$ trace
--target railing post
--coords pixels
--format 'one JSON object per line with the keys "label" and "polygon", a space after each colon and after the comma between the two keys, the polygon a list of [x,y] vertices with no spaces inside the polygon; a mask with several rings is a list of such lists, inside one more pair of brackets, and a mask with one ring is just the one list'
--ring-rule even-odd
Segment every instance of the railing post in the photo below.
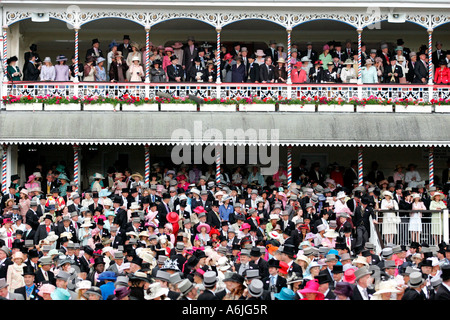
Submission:
{"label": "railing post", "polygon": [[80,147],[76,144],[73,145],[74,159],[74,169],[73,167],[74,173],[74,181],[76,189],[75,191],[78,192],[80,188],[79,174],[80,170],[80,166],[79,155]]}
{"label": "railing post", "polygon": [[288,184],[288,188],[290,188],[292,181],[292,147],[290,144],[287,148],[287,172]]}
{"label": "railing post", "polygon": [[7,187],[8,169],[8,156],[9,146],[6,144],[5,143],[2,147],[2,168],[1,183],[2,187],[1,190],[3,195],[6,194]]}
{"label": "railing post", "polygon": [[216,146],[216,177],[215,175],[216,184],[219,184],[220,182],[220,170],[221,162],[220,147],[218,146]]}
{"label": "railing post", "polygon": [[429,185],[430,187],[434,186],[434,148],[432,145],[429,149]]}
{"label": "railing post", "polygon": [[358,73],[357,82],[360,86],[362,83],[362,40],[362,33],[363,29],[358,28],[357,30],[358,36]]}
{"label": "railing post", "polygon": [[358,184],[359,186],[363,186],[363,147],[359,147],[358,150]]}
{"label": "railing post", "polygon": [[150,178],[150,161],[149,146],[147,143],[144,148],[145,154],[145,182],[143,182],[149,186]]}
{"label": "railing post", "polygon": [[449,241],[449,209],[443,209],[443,230],[443,242],[444,240],[447,244]]}

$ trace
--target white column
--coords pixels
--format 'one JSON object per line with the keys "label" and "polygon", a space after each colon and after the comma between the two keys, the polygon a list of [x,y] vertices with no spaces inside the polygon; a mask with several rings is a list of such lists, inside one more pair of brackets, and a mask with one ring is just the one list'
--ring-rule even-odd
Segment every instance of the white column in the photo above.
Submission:
{"label": "white column", "polygon": [[449,241],[449,209],[444,209],[443,212],[443,242],[444,240],[447,244]]}

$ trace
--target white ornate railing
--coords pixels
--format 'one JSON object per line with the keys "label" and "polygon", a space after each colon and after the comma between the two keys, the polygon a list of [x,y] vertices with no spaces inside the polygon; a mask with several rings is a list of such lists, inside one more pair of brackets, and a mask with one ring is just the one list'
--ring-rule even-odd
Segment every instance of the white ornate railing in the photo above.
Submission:
{"label": "white ornate railing", "polygon": [[159,92],[167,93],[175,97],[185,97],[191,95],[203,98],[225,98],[234,99],[246,97],[256,97],[262,99],[266,98],[277,100],[281,97],[296,99],[320,97],[335,98],[341,98],[347,101],[352,98],[362,99],[372,97],[385,99],[410,98],[426,103],[434,99],[450,99],[450,86],[434,85],[386,85],[382,84],[374,85],[340,84],[305,84],[295,85],[275,84],[271,85],[265,84],[250,84],[224,83],[220,85],[205,83],[122,83],[96,82],[82,82],[78,83],[66,82],[17,82],[5,84],[7,95],[30,95],[35,97],[48,95],[71,96],[103,96],[113,98],[120,98],[127,94],[144,98],[155,98]]}

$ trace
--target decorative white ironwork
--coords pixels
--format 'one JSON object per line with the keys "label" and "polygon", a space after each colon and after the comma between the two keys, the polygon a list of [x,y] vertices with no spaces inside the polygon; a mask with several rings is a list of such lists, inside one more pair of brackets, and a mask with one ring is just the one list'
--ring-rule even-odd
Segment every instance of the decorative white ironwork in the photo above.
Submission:
{"label": "decorative white ironwork", "polygon": [[433,93],[433,99],[437,100],[442,99],[447,100],[445,99],[450,99],[450,88],[446,87],[435,87]]}
{"label": "decorative white ironwork", "polygon": [[336,98],[340,98],[346,100],[357,97],[358,91],[358,87],[348,86],[339,86],[333,85],[326,84],[322,85],[308,85],[298,86],[292,87],[292,99],[312,98],[317,97]]}
{"label": "decorative white ironwork", "polygon": [[399,98],[403,99],[410,98],[417,100],[421,102],[425,102],[429,101],[429,92],[428,87],[424,86],[378,86],[372,86],[368,87],[362,87],[362,98],[367,98],[372,97],[386,99],[395,99]]}

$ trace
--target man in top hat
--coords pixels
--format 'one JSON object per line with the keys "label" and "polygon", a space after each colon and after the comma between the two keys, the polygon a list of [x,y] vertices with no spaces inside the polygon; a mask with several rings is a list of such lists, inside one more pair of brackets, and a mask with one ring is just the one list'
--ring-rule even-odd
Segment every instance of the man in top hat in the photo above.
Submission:
{"label": "man in top hat", "polygon": [[162,199],[161,203],[158,206],[158,213],[157,218],[159,222],[160,225],[165,225],[167,222],[166,216],[171,211],[169,207],[169,203],[171,199],[171,197],[169,193],[164,193]]}
{"label": "man in top hat", "polygon": [[252,247],[251,251],[250,252],[250,258],[252,262],[256,264],[259,270],[259,274],[260,274],[262,278],[268,277],[269,275],[269,265],[267,261],[261,258],[261,250],[257,247]]}
{"label": "man in top hat", "polygon": [[446,51],[444,50],[442,50],[442,43],[441,41],[437,41],[435,45],[436,46],[436,50],[432,53],[432,63],[434,64],[435,68],[435,69],[439,67],[439,61],[446,58]]}
{"label": "man in top hat", "polygon": [[16,191],[16,187],[12,182],[9,187],[8,191],[9,192],[4,195],[3,196],[1,202],[1,209],[2,213],[3,211],[6,206],[6,201],[10,199],[14,199],[15,203],[18,204],[19,202],[19,198],[20,197],[16,196],[17,189]]}
{"label": "man in top hat", "polygon": [[397,63],[397,58],[393,55],[390,59],[389,65],[385,67],[384,73],[383,75],[385,84],[386,83],[399,83],[399,79],[403,77],[403,72],[401,67]]}
{"label": "man in top hat", "polygon": [[40,73],[40,72],[42,65],[36,61],[37,57],[35,53],[30,54],[30,59],[25,62],[26,63],[23,70],[23,80],[26,81],[34,81],[38,80]]}
{"label": "man in top hat", "polygon": [[414,83],[427,84],[428,80],[428,63],[426,60],[427,56],[424,52],[420,52],[419,55],[419,59],[415,65],[414,68],[414,72],[415,76],[413,82]]}
{"label": "man in top hat", "polygon": [[250,253],[251,251],[247,249],[243,249],[241,250],[240,259],[240,263],[236,263],[234,266],[235,271],[240,275],[244,275],[246,270],[251,269],[258,269],[258,267],[252,260],[251,262]]}
{"label": "man in top hat", "polygon": [[279,275],[278,272],[280,268],[280,261],[272,258],[268,262],[268,276],[264,277],[263,277],[262,281],[264,285],[264,290],[267,290],[271,292],[278,293],[280,292],[282,288],[287,287],[287,280]]}
{"label": "man in top hat", "polygon": [[[198,55],[198,49],[195,45],[195,41],[194,37],[190,36],[187,40],[187,45],[184,50],[183,57],[183,61],[182,66],[183,64],[183,69],[187,72],[194,64],[194,60]],[[191,76],[187,75],[186,81],[191,81],[190,77]]]}
{"label": "man in top hat", "polygon": [[275,40],[270,40],[269,43],[269,47],[263,51],[265,52],[266,58],[269,57],[271,58],[271,63],[274,61],[278,61],[278,53],[276,49],[276,44],[277,44]]}
{"label": "man in top hat", "polygon": [[0,278],[0,296],[1,300],[24,300],[24,299],[23,295],[16,293],[10,292],[9,290],[9,286],[6,280],[6,278]]}
{"label": "man in top hat", "polygon": [[214,200],[211,205],[211,209],[208,211],[207,216],[207,224],[208,224],[212,227],[217,228],[215,229],[220,229],[221,224],[221,220],[219,214],[219,202],[216,200]]}
{"label": "man in top hat", "polygon": [[19,288],[15,289],[14,293],[22,295],[25,299],[26,300],[42,300],[44,299],[37,294],[38,290],[36,285],[34,282],[35,278],[35,274],[33,269],[27,266],[28,267],[24,267],[23,275],[24,279],[24,286]]}
{"label": "man in top hat", "polygon": [[203,283],[205,287],[205,289],[203,293],[198,296],[198,300],[221,300],[216,296],[215,292],[217,281],[217,277],[216,272],[212,271],[208,271],[204,273],[203,278]]}
{"label": "man in top hat", "polygon": [[370,300],[372,295],[376,292],[375,291],[374,289],[368,288],[368,281],[370,277],[371,273],[368,268],[369,267],[362,267],[355,271],[354,276],[355,274],[355,283],[353,286],[353,293],[352,300]]}
{"label": "man in top hat", "polygon": [[253,83],[259,83],[259,76],[260,72],[259,68],[259,64],[255,62],[256,57],[254,53],[248,57],[248,62],[246,66],[247,67],[246,72],[247,77],[246,82]]}
{"label": "man in top hat", "polygon": [[324,294],[326,300],[335,300],[336,296],[330,288],[330,283],[333,281],[325,274],[320,274],[314,277],[318,280],[319,286],[318,291]]}
{"label": "man in top hat", "polygon": [[123,38],[123,43],[118,46],[117,50],[122,52],[123,55],[126,60],[128,56],[128,53],[132,51],[132,49],[130,43],[131,40],[129,35],[124,35]]}
{"label": "man in top hat", "polygon": [[302,269],[294,260],[296,249],[293,245],[287,244],[283,246],[281,251],[280,249],[281,255],[281,261],[285,262],[288,266],[288,272],[290,275],[293,271],[302,275],[303,273]]}
{"label": "man in top hat", "polygon": [[89,57],[93,57],[95,61],[98,57],[104,57],[103,54],[102,50],[99,47],[100,44],[98,39],[97,38],[92,40],[92,47],[86,51],[86,59],[87,61]]}
{"label": "man in top hat", "polygon": [[421,273],[419,272],[412,272],[409,276],[408,288],[406,288],[406,289],[401,300],[426,300],[425,294],[424,293],[422,289],[426,286],[426,282]]}
{"label": "man in top hat", "polygon": [[104,283],[98,279],[101,273],[103,273],[105,268],[105,262],[103,257],[98,257],[94,259],[94,264],[86,278],[86,280],[92,281],[91,282],[93,286],[95,286],[99,287]]}
{"label": "man in top hat", "polygon": [[382,57],[381,58],[383,62],[383,67],[385,68],[389,66],[390,64],[390,60],[392,56],[390,52],[389,53],[389,48],[387,44],[386,43],[382,43],[384,44],[381,44],[381,49],[377,54],[378,57]]}
{"label": "man in top hat", "polygon": [[[168,81],[171,82],[182,82],[184,77],[183,76],[184,73],[181,65],[179,65],[179,60],[177,56],[173,55],[170,57],[171,63],[167,68]],[[189,69],[191,66],[192,65],[189,65]],[[190,70],[188,69],[186,69],[186,70]]]}
{"label": "man in top hat", "polygon": [[[73,226],[71,219],[67,216],[66,216],[62,218],[62,223],[58,224],[55,231],[56,235],[61,236],[62,233],[68,233],[72,234],[71,242],[78,242],[77,233]],[[58,249],[60,244],[61,246],[61,242],[60,239],[58,239],[57,245]]]}
{"label": "man in top hat", "polygon": [[306,44],[306,48],[305,50],[301,52],[301,57],[307,57],[313,64],[318,58],[318,56],[317,51],[313,50],[312,42],[308,41]]}
{"label": "man in top hat", "polygon": [[187,279],[183,279],[178,285],[178,289],[179,289],[181,294],[180,295],[179,300],[196,300],[197,298],[197,289],[192,282]]}
{"label": "man in top hat", "polygon": [[38,203],[34,200],[33,199],[30,203],[30,207],[26,213],[25,219],[26,217],[26,222],[31,226],[34,231],[36,231],[40,223],[39,221],[39,217],[36,211],[37,209]]}
{"label": "man in top hat", "polygon": [[54,231],[55,231],[55,228],[53,224],[53,218],[50,214],[46,214],[44,218],[44,224],[39,225],[36,232],[35,237],[35,243],[39,243],[40,241],[41,240],[46,238],[49,232]]}
{"label": "man in top hat", "polygon": [[441,269],[441,274],[440,276],[442,280],[442,282],[437,291],[434,297],[434,300],[450,300],[450,265],[443,265]]}

